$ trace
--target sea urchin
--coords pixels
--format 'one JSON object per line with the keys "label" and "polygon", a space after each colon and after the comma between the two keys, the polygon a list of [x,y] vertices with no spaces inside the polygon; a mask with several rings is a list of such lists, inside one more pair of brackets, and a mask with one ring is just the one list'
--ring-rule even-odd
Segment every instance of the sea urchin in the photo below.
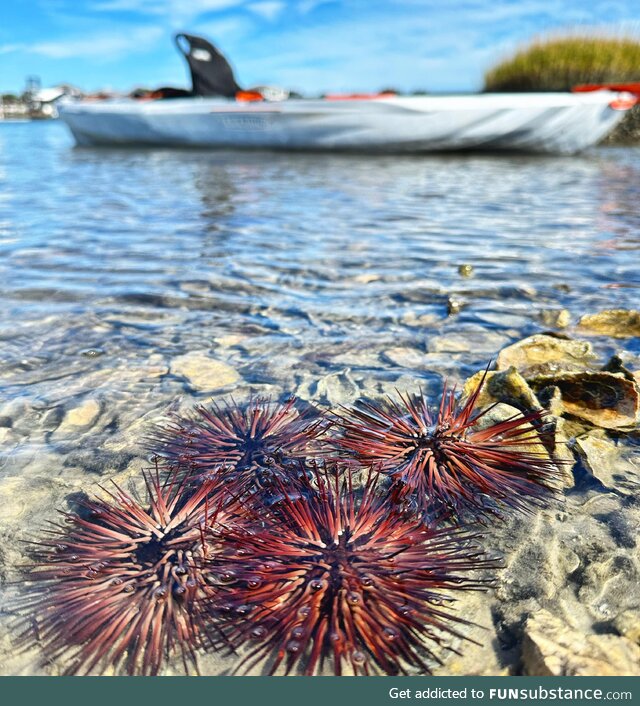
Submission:
{"label": "sea urchin", "polygon": [[65,514],[66,527],[55,525],[47,542],[36,543],[35,564],[27,577],[35,586],[35,593],[28,600],[36,616],[37,635],[51,659],[68,658],[68,673],[103,672],[110,664],[132,674],[156,674],[165,658],[177,648],[182,657],[185,670],[194,662],[196,648],[210,645],[220,640],[203,621],[202,600],[207,552],[205,528],[225,513],[215,481],[206,482],[187,494],[184,482],[177,482],[175,475],[162,483],[157,470],[144,476],[150,501],[143,506],[117,486],[107,499],[86,501],[83,514]]}
{"label": "sea urchin", "polygon": [[314,410],[297,411],[294,397],[283,404],[274,403],[265,398],[253,398],[243,406],[232,401],[224,406],[212,402],[209,407],[198,406],[192,415],[185,417],[177,416],[164,428],[157,431],[151,441],[151,447],[167,464],[186,470],[191,477],[204,477],[221,472],[226,478],[251,483],[273,475],[272,469],[280,468],[289,461],[304,457],[311,441],[319,435],[323,426],[320,419]]}
{"label": "sea urchin", "polygon": [[342,431],[335,444],[345,456],[354,456],[361,462],[375,465],[393,481],[392,493],[397,502],[409,501],[427,516],[449,514],[460,520],[495,514],[496,507],[508,507],[522,511],[543,503],[556,490],[560,472],[557,463],[546,453],[536,430],[543,422],[543,412],[518,413],[502,421],[476,426],[489,410],[477,411],[476,404],[484,379],[462,406],[457,403],[454,390],[444,389],[438,412],[431,410],[425,395],[399,395],[399,401],[388,398],[380,402],[361,402],[355,407],[344,411],[337,422]]}
{"label": "sea urchin", "polygon": [[451,592],[483,588],[487,583],[468,574],[473,569],[496,567],[475,544],[473,534],[463,528],[429,529],[415,517],[398,515],[376,491],[377,474],[370,474],[363,491],[353,491],[349,469],[314,464],[313,481],[303,480],[307,487],[294,499],[284,492],[275,523],[269,521],[251,532],[226,529],[216,538],[224,546],[217,558],[221,583],[210,603],[218,624],[234,646],[250,645],[243,665],[245,669],[270,656],[270,672],[299,670],[308,675],[315,674],[326,660],[332,662],[334,674],[340,675],[345,669],[359,675],[380,671],[393,675],[419,669],[428,672],[432,660],[440,661],[434,650],[439,644],[447,648],[447,637],[460,636],[456,627],[466,622],[444,605],[453,599]]}

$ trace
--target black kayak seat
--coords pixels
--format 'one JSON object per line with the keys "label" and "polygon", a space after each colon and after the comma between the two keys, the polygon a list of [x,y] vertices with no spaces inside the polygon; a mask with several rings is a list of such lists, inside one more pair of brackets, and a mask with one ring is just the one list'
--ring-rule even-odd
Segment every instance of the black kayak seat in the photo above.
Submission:
{"label": "black kayak seat", "polygon": [[234,98],[238,92],[242,90],[236,81],[231,67],[223,55],[209,42],[205,39],[194,35],[180,33],[175,36],[175,41],[178,48],[188,62],[192,80],[192,95],[206,97],[219,97]]}

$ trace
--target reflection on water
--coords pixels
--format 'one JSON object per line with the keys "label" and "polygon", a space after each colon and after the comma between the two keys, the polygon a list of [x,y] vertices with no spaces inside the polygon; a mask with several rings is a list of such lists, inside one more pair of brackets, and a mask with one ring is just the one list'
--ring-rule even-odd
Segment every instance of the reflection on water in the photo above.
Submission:
{"label": "reflection on water", "polygon": [[[438,388],[444,375],[457,380],[483,366],[509,341],[549,327],[553,312],[566,307],[574,323],[581,314],[604,308],[637,306],[640,283],[640,151],[598,150],[577,158],[476,156],[384,157],[159,150],[75,149],[62,124],[0,125],[0,490],[13,498],[0,509],[0,519],[19,535],[24,523],[47,514],[100,477],[131,471],[139,450],[135,443],[148,424],[181,397],[185,405],[210,394],[172,371],[172,359],[189,351],[201,351],[233,367],[241,377],[239,395],[252,390],[280,396],[284,391],[332,404],[399,387]],[[613,342],[602,338],[596,343],[603,355],[614,350]],[[462,263],[474,266],[471,278],[458,272]],[[637,339],[625,343],[631,356],[638,353]]]}

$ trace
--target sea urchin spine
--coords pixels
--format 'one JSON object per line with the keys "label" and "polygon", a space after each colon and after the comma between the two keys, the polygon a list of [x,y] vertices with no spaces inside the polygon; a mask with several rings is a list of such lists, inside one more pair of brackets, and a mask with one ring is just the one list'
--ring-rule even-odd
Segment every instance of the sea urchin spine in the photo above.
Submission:
{"label": "sea urchin spine", "polygon": [[185,483],[177,481],[175,475],[162,483],[157,470],[144,476],[150,501],[144,506],[117,486],[106,500],[86,501],[83,514],[65,514],[66,527],[55,525],[49,540],[36,544],[35,565],[27,577],[35,586],[35,593],[28,600],[36,616],[38,635],[50,658],[70,660],[69,673],[103,672],[108,665],[121,665],[128,674],[156,674],[167,656],[177,647],[187,672],[188,663],[195,663],[195,648],[219,642],[220,637],[211,632],[203,620],[202,601],[207,553],[205,538],[207,526],[226,513],[215,481],[206,482],[194,491],[186,492]]}
{"label": "sea urchin spine", "polygon": [[284,492],[275,523],[268,521],[254,531],[220,530],[216,539],[224,548],[217,557],[220,584],[210,603],[218,624],[235,646],[254,643],[244,661],[245,670],[264,658],[272,657],[270,672],[299,670],[308,675],[316,673],[326,659],[332,662],[334,674],[341,675],[345,668],[358,675],[379,671],[393,675],[419,669],[428,672],[433,660],[439,661],[435,648],[448,643],[447,637],[462,636],[456,628],[466,622],[445,606],[457,591],[484,588],[487,582],[469,574],[471,570],[496,567],[475,544],[473,534],[463,528],[429,529],[414,517],[398,515],[376,491],[377,474],[371,474],[363,491],[354,492],[349,470],[315,465],[315,481],[302,481],[308,486],[294,500]]}
{"label": "sea urchin spine", "polygon": [[541,444],[536,428],[542,425],[544,412],[518,413],[505,420],[479,427],[478,423],[486,413],[475,409],[484,379],[462,406],[457,403],[454,390],[444,390],[438,410],[434,412],[423,395],[399,395],[399,401],[388,398],[380,402],[365,402],[344,411],[336,423],[342,430],[335,444],[344,455],[376,466],[393,481],[393,495],[398,502],[409,501],[427,516],[448,514],[459,520],[494,515],[499,506],[523,511],[544,503],[557,488],[560,475],[559,464],[550,457]]}
{"label": "sea urchin spine", "polygon": [[151,449],[161,457],[166,464],[185,470],[191,477],[201,478],[221,473],[226,478],[250,484],[270,479],[276,468],[283,469],[287,462],[304,457],[309,450],[309,443],[317,438],[323,429],[323,424],[315,410],[297,411],[294,397],[283,404],[274,403],[265,398],[253,398],[243,406],[232,401],[224,406],[213,402],[207,407],[199,405],[191,416],[176,416],[165,428],[158,430],[151,440]]}

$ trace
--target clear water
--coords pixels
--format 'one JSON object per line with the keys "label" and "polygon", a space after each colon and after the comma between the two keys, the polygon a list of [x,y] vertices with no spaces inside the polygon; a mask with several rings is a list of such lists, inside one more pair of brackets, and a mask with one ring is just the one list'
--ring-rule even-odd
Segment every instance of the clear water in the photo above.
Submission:
{"label": "clear water", "polygon": [[[640,284],[640,149],[599,149],[571,158],[477,155],[394,157],[75,148],[63,124],[0,124],[0,495],[0,521],[4,533],[17,538],[105,478],[133,475],[141,461],[140,441],[150,423],[162,417],[170,405],[187,405],[215,394],[290,393],[328,405],[399,388],[438,389],[443,375],[458,381],[485,365],[504,345],[552,325],[552,312],[567,308],[573,325],[582,314],[605,308],[637,306]],[[240,375],[236,384],[215,389],[196,388],[171,368],[176,357],[195,350],[229,365]],[[601,338],[594,342],[603,357],[618,349],[635,358],[640,351],[637,338],[619,342]],[[64,425],[69,412],[91,400],[98,405],[86,427]],[[472,265],[472,277],[461,276],[460,265]],[[5,561],[16,561],[21,552],[15,548]]]}

